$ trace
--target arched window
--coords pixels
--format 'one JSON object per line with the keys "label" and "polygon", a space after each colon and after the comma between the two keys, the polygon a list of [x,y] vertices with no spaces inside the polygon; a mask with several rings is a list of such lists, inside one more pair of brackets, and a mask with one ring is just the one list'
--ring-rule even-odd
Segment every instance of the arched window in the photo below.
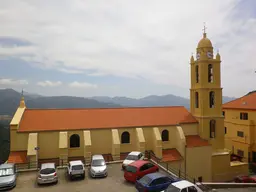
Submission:
{"label": "arched window", "polygon": [[169,131],[167,130],[163,130],[162,133],[161,138],[162,136],[162,141],[169,141]]}
{"label": "arched window", "polygon": [[78,134],[73,134],[70,138],[70,148],[76,148],[80,147],[80,138]]}
{"label": "arched window", "polygon": [[121,136],[121,143],[124,143],[122,144],[126,143],[130,143],[130,136],[129,132],[125,131],[127,132],[123,132]]}
{"label": "arched window", "polygon": [[216,121],[214,120],[210,120],[210,138],[215,138],[216,134],[215,131],[216,133]]}
{"label": "arched window", "polygon": [[208,67],[208,82],[211,83],[213,82],[213,68],[212,64],[209,64]]}
{"label": "arched window", "polygon": [[196,81],[196,83],[199,83],[199,68],[197,64],[195,67]]}
{"label": "arched window", "polygon": [[197,92],[195,92],[195,108],[199,108],[199,93]]}
{"label": "arched window", "polygon": [[215,104],[215,95],[214,91],[211,91],[209,94],[209,106],[210,108],[214,108]]}

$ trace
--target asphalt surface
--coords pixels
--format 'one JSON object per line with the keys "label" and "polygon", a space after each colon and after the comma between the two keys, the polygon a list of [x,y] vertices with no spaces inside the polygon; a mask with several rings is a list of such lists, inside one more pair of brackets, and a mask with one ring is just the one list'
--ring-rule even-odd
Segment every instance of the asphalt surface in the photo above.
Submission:
{"label": "asphalt surface", "polygon": [[133,184],[126,182],[123,177],[123,172],[120,164],[112,164],[108,166],[108,177],[104,178],[99,178],[95,179],[88,177],[88,171],[85,180],[78,179],[74,181],[69,181],[65,173],[65,169],[59,169],[58,172],[59,182],[56,184],[50,184],[42,186],[38,186],[36,182],[37,172],[27,172],[19,173],[16,187],[11,191],[18,192],[31,192],[38,191],[46,192],[44,191],[59,192],[80,192],[84,191],[91,192],[100,191],[121,192],[119,191],[126,192],[135,192],[135,188]]}

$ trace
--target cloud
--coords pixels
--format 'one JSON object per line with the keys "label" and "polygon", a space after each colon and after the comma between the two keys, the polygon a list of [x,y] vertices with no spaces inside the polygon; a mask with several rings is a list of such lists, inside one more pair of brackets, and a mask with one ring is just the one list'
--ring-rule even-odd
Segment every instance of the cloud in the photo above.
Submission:
{"label": "cloud", "polygon": [[56,81],[56,82],[45,80],[47,81],[41,81],[36,84],[43,87],[56,87],[62,85],[62,82],[60,81]]}
{"label": "cloud", "polygon": [[64,69],[59,69],[59,71],[70,74],[82,74],[83,72],[83,71],[68,69],[66,69],[62,68]]}
{"label": "cloud", "polygon": [[[178,0],[168,1],[143,0],[139,2],[134,0],[112,0],[106,5],[97,0],[85,1],[80,0],[66,1],[57,0],[53,1],[47,0],[40,2],[28,0],[24,1],[2,0],[0,10],[0,22],[3,27],[0,32],[0,36],[26,40],[32,44],[24,47],[0,47],[1,55],[18,57],[25,60],[38,67],[58,70],[71,73],[81,72],[86,74],[89,70],[96,71],[90,76],[98,76],[107,75],[132,78],[142,78],[154,83],[165,85],[172,85],[189,89],[190,75],[189,60],[191,53],[196,51],[196,45],[202,37],[202,24],[206,21],[208,35],[216,49],[218,48],[222,57],[222,79],[224,90],[234,95],[254,87],[249,82],[255,81],[255,74],[241,73],[242,70],[252,70],[254,66],[254,47],[256,43],[256,19],[249,14],[243,14],[249,10],[239,9],[241,0],[196,0],[192,1]],[[239,76],[239,83],[235,80]]]}
{"label": "cloud", "polygon": [[5,85],[10,86],[15,85],[13,86],[18,85],[27,85],[28,83],[28,81],[26,80],[18,80],[6,78],[0,78],[0,85]]}
{"label": "cloud", "polygon": [[84,88],[89,89],[93,88],[94,89],[98,87],[96,84],[92,84],[85,82],[79,82],[75,81],[69,84],[69,86],[73,88]]}

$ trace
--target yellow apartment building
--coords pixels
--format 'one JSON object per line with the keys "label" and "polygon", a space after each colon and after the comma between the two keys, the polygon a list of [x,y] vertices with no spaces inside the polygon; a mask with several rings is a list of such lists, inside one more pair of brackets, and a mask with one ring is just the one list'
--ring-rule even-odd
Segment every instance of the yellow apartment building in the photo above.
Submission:
{"label": "yellow apartment building", "polygon": [[225,134],[225,146],[232,151],[233,155],[234,154],[244,158],[242,160],[251,162],[256,163],[256,92],[252,92],[238,99],[228,102],[223,105],[223,114],[225,117],[225,124],[224,122],[225,128],[224,127]]}
{"label": "yellow apartment building", "polygon": [[248,173],[248,164],[240,162],[230,162],[230,151],[224,148],[224,118],[222,114],[222,93],[220,73],[221,71],[221,58],[219,53],[214,57],[212,44],[204,32],[203,38],[199,41],[196,52],[196,59],[191,55],[190,62],[191,75],[190,104],[191,113],[182,106],[164,107],[146,107],[103,109],[27,109],[23,97],[21,99],[20,104],[10,124],[11,150],[8,162],[25,163],[32,161],[53,161],[58,162],[63,160],[80,159],[84,160],[88,162],[92,154],[101,154],[110,157],[114,160],[119,160],[121,156],[135,150],[143,152],[150,150],[163,162],[167,162],[169,166],[175,169],[179,169],[191,177],[204,181],[225,181],[233,179],[234,176]]}

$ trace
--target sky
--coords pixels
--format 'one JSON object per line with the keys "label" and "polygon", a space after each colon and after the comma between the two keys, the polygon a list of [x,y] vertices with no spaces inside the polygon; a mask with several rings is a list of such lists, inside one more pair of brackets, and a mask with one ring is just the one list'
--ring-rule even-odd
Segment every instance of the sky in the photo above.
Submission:
{"label": "sky", "polygon": [[206,23],[207,36],[211,40],[214,47],[214,55],[218,49],[221,56],[221,71],[223,95],[233,97],[239,97],[255,89],[256,75],[255,47],[256,41],[256,1],[252,0],[159,0],[111,0],[107,1],[91,0],[46,0],[42,1],[36,0],[1,0],[0,13],[0,88],[12,88],[21,92],[22,88],[27,92],[50,96],[64,95],[88,97],[93,96],[122,96],[138,98],[150,95],[159,95],[172,94],[188,98],[190,85],[190,56],[195,55],[197,44],[202,37],[204,22]]}

